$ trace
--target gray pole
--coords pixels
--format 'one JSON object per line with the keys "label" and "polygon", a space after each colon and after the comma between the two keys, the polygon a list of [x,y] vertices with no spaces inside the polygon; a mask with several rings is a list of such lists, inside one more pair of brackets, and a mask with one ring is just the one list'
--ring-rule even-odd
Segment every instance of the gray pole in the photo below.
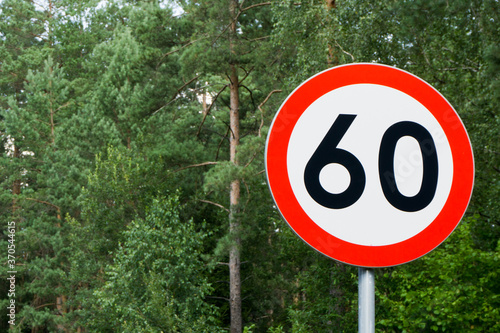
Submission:
{"label": "gray pole", "polygon": [[375,333],[375,285],[374,270],[372,269],[360,267],[358,273],[358,333]]}

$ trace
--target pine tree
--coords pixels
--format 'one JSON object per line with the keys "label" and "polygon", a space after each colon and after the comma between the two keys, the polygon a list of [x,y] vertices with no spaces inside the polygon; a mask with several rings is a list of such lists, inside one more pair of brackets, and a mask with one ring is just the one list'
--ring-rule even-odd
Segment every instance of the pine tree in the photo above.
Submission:
{"label": "pine tree", "polygon": [[[146,208],[158,194],[162,194],[181,183],[190,185],[186,177],[174,177],[168,169],[179,168],[177,159],[188,160],[197,152],[202,152],[204,148],[185,141],[188,126],[184,117],[176,117],[176,110],[169,112],[168,107],[177,100],[184,84],[178,77],[176,58],[183,31],[169,9],[162,6],[157,2],[144,1],[130,2],[116,1],[108,3],[104,10],[115,19],[113,32],[107,40],[97,45],[83,66],[96,79],[80,112],[97,121],[98,138],[91,136],[83,141],[99,140],[110,148],[97,155],[94,170],[90,175],[80,200],[82,212],[81,217],[72,219],[72,238],[76,248],[70,259],[72,268],[70,276],[73,285],[79,285],[75,298],[75,304],[78,308],[74,314],[77,326],[84,327],[91,331],[100,331],[112,328],[103,309],[105,302],[103,294],[98,292],[106,283],[111,284],[110,278],[106,271],[110,269],[119,247],[125,240],[125,229],[135,219],[144,219]],[[157,301],[157,311],[165,311]],[[149,325],[155,325],[153,318]],[[88,262],[89,255],[94,259]]]}
{"label": "pine tree", "polygon": [[66,115],[71,112],[71,101],[68,95],[68,85],[63,70],[49,58],[45,63],[44,70],[39,72],[27,71],[23,102],[19,103],[12,96],[9,100],[9,106],[3,113],[5,133],[16,147],[19,155],[15,158],[18,170],[12,176],[17,178],[21,187],[17,193],[12,193],[16,208],[12,218],[18,221],[17,245],[25,255],[18,257],[20,281],[24,281],[24,285],[19,285],[18,313],[23,319],[23,325],[35,327],[39,326],[60,327],[55,322],[62,322],[58,317],[63,317],[68,310],[65,303],[67,290],[64,284],[67,267],[66,257],[69,245],[63,236],[67,230],[63,220],[64,214],[74,214],[76,208],[74,202],[78,194],[82,176],[77,170],[80,163],[78,156],[71,151],[60,148],[63,138],[59,133],[59,126],[70,118]]}
{"label": "pine tree", "polygon": [[[93,154],[81,145],[80,130],[88,130],[84,126],[77,130],[72,124],[92,123],[91,119],[76,116],[82,89],[75,89],[76,69],[82,64],[82,59],[67,59],[63,56],[67,52],[62,48],[72,48],[72,52],[82,56],[76,50],[91,49],[91,43],[84,43],[80,40],[68,38],[62,43],[64,32],[72,28],[76,36],[84,36],[82,2],[48,1],[42,5],[24,1],[2,1],[1,6],[1,27],[0,51],[2,58],[0,77],[2,92],[0,106],[2,114],[2,145],[6,148],[2,153],[2,187],[7,190],[2,194],[2,231],[8,220],[17,222],[18,269],[17,302],[18,327],[31,327],[33,332],[50,329],[67,330],[70,325],[68,317],[71,308],[68,303],[72,287],[65,278],[69,268],[67,257],[71,246],[67,240],[68,226],[64,220],[66,215],[78,217],[79,209],[76,200],[85,181],[88,168],[92,162]],[[71,74],[65,71],[64,63],[58,63],[53,59],[68,61]]]}
{"label": "pine tree", "polygon": [[207,173],[207,189],[227,189],[228,197],[224,198],[223,192],[214,192],[212,203],[222,200],[228,204],[228,232],[221,242],[219,248],[224,248],[228,256],[230,328],[230,332],[241,332],[243,328],[242,298],[241,257],[245,251],[242,235],[243,231],[250,227],[242,224],[243,218],[250,201],[257,193],[246,192],[241,186],[249,186],[246,177],[262,167],[261,160],[255,158],[263,148],[263,122],[266,117],[260,107],[276,92],[272,84],[259,79],[270,72],[268,66],[274,61],[268,44],[271,25],[269,13],[269,3],[230,0],[214,4],[184,3],[184,19],[194,22],[204,22],[204,24],[195,24],[195,30],[192,39],[193,45],[186,49],[182,56],[184,71],[192,74],[201,73],[200,78],[213,85],[220,84],[218,91],[213,91],[214,99],[208,111],[204,112],[200,133],[205,133],[214,127],[208,128],[205,123],[209,111],[216,120],[217,129],[222,128],[226,152],[220,154],[217,146],[216,157],[221,161]]}

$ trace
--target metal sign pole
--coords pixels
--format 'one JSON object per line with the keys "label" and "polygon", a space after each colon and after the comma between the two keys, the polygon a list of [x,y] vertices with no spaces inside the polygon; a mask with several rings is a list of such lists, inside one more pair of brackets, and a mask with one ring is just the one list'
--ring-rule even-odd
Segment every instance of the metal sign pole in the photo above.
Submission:
{"label": "metal sign pole", "polygon": [[358,271],[358,333],[375,333],[375,285],[374,270],[369,268],[362,268],[360,267]]}

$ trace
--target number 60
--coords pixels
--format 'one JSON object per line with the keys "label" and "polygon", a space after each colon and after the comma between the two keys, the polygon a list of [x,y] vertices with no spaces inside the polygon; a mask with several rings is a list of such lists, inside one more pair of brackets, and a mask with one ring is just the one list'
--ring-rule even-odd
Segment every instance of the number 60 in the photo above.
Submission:
{"label": "number 60", "polygon": [[[380,183],[385,197],[392,206],[403,211],[410,212],[418,211],[428,206],[433,199],[437,188],[438,172],[438,162],[435,144],[430,133],[420,124],[409,121],[403,121],[390,126],[383,135],[380,146],[378,163]],[[331,209],[340,209],[348,207],[355,203],[361,196],[364,190],[366,182],[366,175],[361,163],[352,153],[336,147],[356,117],[356,115],[340,114],[331,127],[306,165],[304,173],[304,181],[307,191],[318,204]],[[422,155],[423,165],[422,183],[418,193],[411,197],[405,196],[398,190],[394,173],[394,157],[397,142],[404,136],[410,136],[418,141]],[[344,192],[336,194],[326,191],[320,183],[320,172],[327,165],[333,163],[340,164],[348,170],[351,180],[349,186]]]}

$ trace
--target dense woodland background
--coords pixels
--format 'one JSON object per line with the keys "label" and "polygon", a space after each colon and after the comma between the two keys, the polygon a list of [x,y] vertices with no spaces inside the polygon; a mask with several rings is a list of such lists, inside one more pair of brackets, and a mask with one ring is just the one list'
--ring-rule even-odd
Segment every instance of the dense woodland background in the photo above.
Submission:
{"label": "dense woodland background", "polygon": [[[266,183],[263,161],[265,141],[270,122],[285,97],[304,79],[331,66],[354,62],[378,62],[413,72],[437,88],[455,106],[471,136],[477,166],[473,199],[461,224],[448,240],[430,254],[407,265],[376,270],[376,332],[500,332],[500,164],[500,4],[498,0],[275,0],[160,1],[84,0],[4,0],[0,2],[0,208],[1,248],[4,254],[1,277],[7,276],[7,222],[16,221],[17,284],[16,288],[17,316],[12,332],[267,332],[355,332],[357,328],[357,268],[335,262],[315,252],[294,235],[274,208]],[[7,332],[8,280],[0,279],[0,331]]]}

